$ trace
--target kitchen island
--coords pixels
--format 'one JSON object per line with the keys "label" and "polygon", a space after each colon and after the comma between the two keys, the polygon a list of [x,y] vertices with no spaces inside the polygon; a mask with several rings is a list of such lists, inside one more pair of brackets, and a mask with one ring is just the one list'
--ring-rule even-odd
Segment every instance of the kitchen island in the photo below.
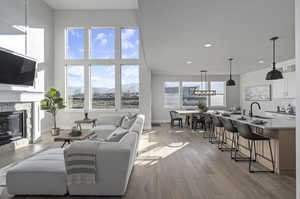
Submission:
{"label": "kitchen island", "polygon": [[[230,116],[223,116],[221,113],[216,115],[213,111],[208,114],[213,114],[220,117],[224,117],[230,119],[235,122],[246,123],[250,125],[252,132],[262,135],[271,137],[271,143],[274,160],[275,168],[275,173],[283,175],[286,175],[295,177],[296,159],[296,152],[295,138],[296,120],[295,116],[281,115],[274,113],[266,113],[262,115],[257,115],[252,117],[244,116],[244,120],[241,120],[241,115],[233,114],[228,115]],[[269,148],[267,143],[261,142],[256,143],[256,152],[261,155],[257,156],[257,162],[258,162],[266,167],[271,169],[272,165],[270,161],[271,158]],[[249,156],[248,141],[240,136],[239,142],[240,146],[240,152],[245,155]],[[231,143],[231,133],[226,133],[227,140]],[[255,124],[254,121],[259,120],[264,121],[264,124]]]}

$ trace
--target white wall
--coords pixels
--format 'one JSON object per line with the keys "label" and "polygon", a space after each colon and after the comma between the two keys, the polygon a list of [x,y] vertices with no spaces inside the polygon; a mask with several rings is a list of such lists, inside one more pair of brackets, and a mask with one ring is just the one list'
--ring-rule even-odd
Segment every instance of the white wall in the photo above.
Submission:
{"label": "white wall", "polygon": [[[300,71],[298,68],[300,64],[300,0],[296,0],[295,3],[295,26],[296,35],[295,33],[296,39],[296,63],[297,71],[296,69],[297,79],[297,91],[299,91],[300,89]],[[300,109],[298,108],[297,111],[297,116],[296,121],[297,119],[296,134],[296,199],[300,199],[300,135]],[[300,107],[300,92],[296,92],[297,94],[296,105],[298,106],[296,107]]]}
{"label": "white wall", "polygon": [[[66,27],[83,27],[88,28],[92,26],[105,27],[117,27],[138,26],[136,18],[136,10],[90,10],[88,11],[55,11],[55,82],[55,86],[65,93],[65,76],[64,65],[65,67],[64,54],[65,46],[64,31]],[[142,60],[140,66],[140,112],[146,115],[145,128],[151,128],[151,70],[146,65],[143,58],[142,50],[141,54]],[[74,126],[74,120],[83,119],[83,111],[72,111],[64,110],[59,113],[58,118],[58,126],[68,128]],[[101,111],[95,112],[91,111],[89,115],[92,118],[97,118],[101,122],[106,117],[126,114],[121,111]]]}
{"label": "white wall", "polygon": [[[275,81],[269,81],[265,80],[266,75],[271,69],[271,67],[267,67],[269,68],[264,68],[260,70],[255,71],[243,74],[240,75],[240,93],[241,95],[240,100],[241,108],[242,108],[248,111],[251,103],[253,101],[246,101],[245,98],[245,91],[246,87],[259,85],[270,84],[271,84],[271,97],[272,101],[259,101],[260,104],[263,111],[275,111],[277,110],[277,106],[286,106],[290,104],[295,107],[295,98],[283,99],[284,98],[279,99],[274,97],[275,88],[274,83],[275,85]],[[291,60],[290,60],[283,62],[278,63],[277,65],[278,69],[280,67],[291,65],[295,63],[295,59]],[[254,111],[258,112],[259,110],[255,108]]]}
{"label": "white wall", "polygon": [[[21,37],[14,33],[5,35],[0,33],[0,46],[4,47],[22,54],[25,54],[38,60],[37,70],[37,74],[34,87],[29,87],[15,86],[0,84],[0,90],[3,92],[13,90],[19,90],[20,96],[23,91],[38,93],[42,94],[47,89],[54,85],[54,34],[53,11],[44,1],[38,0],[28,0],[28,4],[27,45],[27,54],[25,51],[25,36]],[[24,30],[25,22],[25,12],[24,1],[18,0],[4,0],[0,2],[0,21],[4,21],[7,23],[0,23],[0,30],[2,29],[1,24],[7,27],[14,25],[22,26]],[[36,103],[38,117],[40,122],[35,121],[34,125],[38,124],[39,130],[43,132],[51,128],[51,122],[48,115],[45,115],[44,111],[39,111],[38,103]]]}
{"label": "white wall", "polygon": [[[37,78],[35,82],[36,89],[43,92],[54,86],[54,24],[53,11],[47,4],[42,1],[38,0],[29,0],[28,3],[28,51],[28,55],[33,57],[37,59],[39,63],[37,67]],[[40,111],[41,127],[42,132],[48,131],[52,126],[52,120],[48,114],[43,111]]]}
{"label": "white wall", "polygon": [[[170,118],[169,113],[170,109],[164,107],[164,82],[169,81],[199,81],[201,80],[199,75],[197,76],[172,76],[160,74],[152,74],[152,122],[158,123],[163,122],[169,122]],[[239,106],[240,101],[239,96],[240,89],[239,88],[239,79],[240,79],[239,75],[233,75],[233,79],[235,80],[237,85],[233,87],[226,87],[226,99],[227,107],[238,106]],[[228,79],[228,75],[207,75],[207,80],[210,81],[227,81]]]}

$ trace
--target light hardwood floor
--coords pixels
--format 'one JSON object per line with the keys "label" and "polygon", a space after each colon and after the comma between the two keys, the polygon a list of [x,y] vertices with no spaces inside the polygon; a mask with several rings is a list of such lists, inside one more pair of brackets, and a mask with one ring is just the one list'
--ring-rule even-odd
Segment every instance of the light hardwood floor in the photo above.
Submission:
{"label": "light hardwood floor", "polygon": [[[128,199],[284,199],[295,199],[295,179],[288,177],[265,173],[248,174],[248,162],[236,162],[230,159],[230,153],[217,150],[215,145],[209,144],[207,139],[202,138],[202,134],[187,129],[171,128],[167,125],[154,128],[142,136],[140,146],[140,154],[136,161],[134,169],[131,176],[126,195],[121,198]],[[38,145],[29,147],[10,155],[7,162],[0,157],[0,165],[2,162],[8,163],[25,157],[33,153],[48,147],[54,147],[49,140]],[[1,191],[0,199],[14,198],[35,199],[52,199],[56,198],[67,199],[72,198],[76,199],[117,198],[122,197],[72,197],[68,196],[60,197],[9,197],[4,187]]]}

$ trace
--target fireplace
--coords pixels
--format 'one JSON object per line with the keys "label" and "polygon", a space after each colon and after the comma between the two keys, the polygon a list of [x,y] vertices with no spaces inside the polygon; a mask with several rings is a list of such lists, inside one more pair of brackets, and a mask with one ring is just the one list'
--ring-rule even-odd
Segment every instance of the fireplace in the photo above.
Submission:
{"label": "fireplace", "polygon": [[0,145],[3,145],[26,137],[26,112],[25,110],[23,111],[14,111],[4,112],[0,112]]}

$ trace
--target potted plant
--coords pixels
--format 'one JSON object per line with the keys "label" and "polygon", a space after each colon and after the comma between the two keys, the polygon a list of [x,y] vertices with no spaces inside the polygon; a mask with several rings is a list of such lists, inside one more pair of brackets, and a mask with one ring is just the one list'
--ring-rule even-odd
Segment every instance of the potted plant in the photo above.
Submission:
{"label": "potted plant", "polygon": [[59,135],[59,128],[57,128],[56,123],[56,116],[58,111],[65,108],[64,101],[64,100],[61,96],[60,92],[55,88],[51,88],[45,95],[45,99],[44,99],[40,102],[41,106],[41,109],[46,111],[52,114],[53,118],[53,127],[51,133],[54,136]]}
{"label": "potted plant", "polygon": [[206,112],[208,109],[206,105],[203,101],[199,100],[197,104],[197,107],[204,112]]}

